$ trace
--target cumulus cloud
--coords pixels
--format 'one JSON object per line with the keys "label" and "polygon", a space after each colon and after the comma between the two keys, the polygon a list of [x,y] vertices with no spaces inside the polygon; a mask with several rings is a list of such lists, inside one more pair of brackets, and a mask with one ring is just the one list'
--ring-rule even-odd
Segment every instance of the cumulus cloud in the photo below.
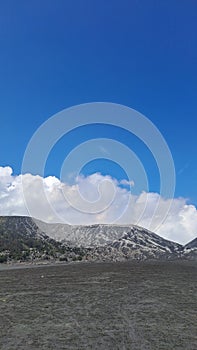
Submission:
{"label": "cumulus cloud", "polygon": [[127,185],[135,185],[125,180],[119,181],[108,176],[104,176],[98,173],[93,174],[89,176],[78,176],[74,184],[63,183],[58,178],[51,176],[45,178],[29,174],[20,175],[14,176],[11,167],[0,167],[0,215],[29,215],[47,222],[63,222],[71,224],[115,223],[122,224],[136,224],[154,231],[165,238],[179,242],[183,244],[191,240],[196,236],[197,228],[197,210],[195,206],[187,204],[185,198],[166,199],[162,198],[158,193],[149,193],[143,192],[137,196],[132,194],[127,187]]}
{"label": "cumulus cloud", "polygon": [[135,187],[133,186],[135,185],[133,180],[129,181],[125,179],[121,179],[123,180],[120,180],[120,184],[127,186]]}

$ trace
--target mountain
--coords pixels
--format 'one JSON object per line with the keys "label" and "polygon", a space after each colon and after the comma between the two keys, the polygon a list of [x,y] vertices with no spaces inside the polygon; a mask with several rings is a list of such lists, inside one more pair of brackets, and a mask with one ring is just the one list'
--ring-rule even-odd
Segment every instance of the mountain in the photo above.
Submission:
{"label": "mountain", "polygon": [[7,260],[47,260],[56,259],[69,261],[72,260],[81,260],[120,261],[134,259],[142,260],[149,259],[174,259],[179,258],[196,259],[196,243],[197,239],[189,243],[184,247],[177,243],[167,240],[152,232],[139,226],[131,225],[108,225],[101,224],[82,226],[84,225],[50,224],[28,217],[12,216],[0,217],[0,262]]}
{"label": "mountain", "polygon": [[128,232],[123,235],[123,236],[104,246],[94,248],[89,254],[92,254],[92,258],[99,260],[111,260],[120,261],[130,259],[144,260],[147,259],[163,259],[180,258],[182,254],[183,248],[180,244],[176,243],[166,240],[155,234],[147,230],[137,226],[132,226],[127,229]]}
{"label": "mountain", "polygon": [[184,246],[184,256],[188,259],[193,259],[197,260],[197,238],[195,238]]}
{"label": "mountain", "polygon": [[93,247],[102,246],[111,243],[116,239],[120,238],[127,233],[131,226],[119,225],[96,224],[92,225],[76,225],[58,224],[60,223],[54,224],[49,224],[36,220],[35,221],[42,231],[48,233],[46,234],[58,241],[70,242],[68,243],[77,246]]}
{"label": "mountain", "polygon": [[84,253],[82,249],[78,248],[71,248],[65,244],[63,244],[51,238],[38,227],[33,219],[29,217],[11,216],[4,216],[0,218],[0,262],[5,262],[15,260],[25,261],[30,260],[30,261],[41,260],[52,260],[56,259],[63,260],[81,260]]}
{"label": "mountain", "polygon": [[184,248],[186,250],[193,250],[197,249],[197,238],[194,239],[185,245]]}
{"label": "mountain", "polygon": [[79,247],[81,246],[86,247],[97,247],[110,245],[114,243],[119,240],[121,240],[123,245],[124,239],[129,238],[129,245],[133,239],[133,247],[141,245],[151,249],[154,246],[160,247],[160,248],[167,252],[175,252],[180,250],[183,248],[180,244],[169,241],[150,231],[141,227],[134,225],[114,225],[105,224],[83,225],[73,225],[73,226],[65,224],[49,224],[36,220],[38,224],[42,231],[46,232],[50,237],[62,242],[66,242],[72,245]]}
{"label": "mountain", "polygon": [[90,259],[105,260],[145,259],[150,258],[171,257],[172,255],[179,257],[183,249],[183,248],[180,244],[169,241],[155,234],[150,231],[135,225],[116,225],[100,224],[84,226],[72,226],[60,224],[48,224],[39,222],[39,225],[48,235],[73,246],[91,248],[91,250],[88,255]]}

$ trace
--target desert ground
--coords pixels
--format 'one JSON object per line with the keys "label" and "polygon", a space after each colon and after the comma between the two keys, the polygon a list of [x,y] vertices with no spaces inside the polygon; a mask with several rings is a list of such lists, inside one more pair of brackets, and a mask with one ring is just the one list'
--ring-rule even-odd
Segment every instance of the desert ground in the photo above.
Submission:
{"label": "desert ground", "polygon": [[105,350],[109,349],[148,350],[162,349],[171,350],[193,350],[197,349],[196,327],[197,323],[196,263],[185,261],[161,262],[95,263],[74,263],[55,266],[0,267],[0,350],[25,350],[96,349]]}

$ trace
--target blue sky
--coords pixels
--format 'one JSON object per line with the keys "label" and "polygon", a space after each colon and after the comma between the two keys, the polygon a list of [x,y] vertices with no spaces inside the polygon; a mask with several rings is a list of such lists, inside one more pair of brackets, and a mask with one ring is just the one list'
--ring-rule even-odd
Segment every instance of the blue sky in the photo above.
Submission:
{"label": "blue sky", "polygon": [[[175,196],[188,198],[190,203],[197,204],[197,165],[196,160],[197,92],[197,4],[195,0],[180,1],[176,0],[158,1],[154,0],[128,1],[87,1],[83,0],[61,1],[44,0],[40,1],[10,0],[2,0],[0,6],[0,41],[1,45],[0,66],[0,114],[1,118],[0,159],[0,166],[10,165],[16,174],[20,174],[23,155],[30,138],[39,126],[51,116],[65,108],[82,103],[99,101],[119,103],[135,109],[150,119],[158,128],[166,139],[172,153],[177,175]],[[131,147],[141,159],[147,172],[151,191],[158,191],[159,181],[155,163],[145,146],[137,139],[120,130],[100,126],[100,129],[93,127],[77,130],[65,139],[60,140],[52,151],[46,165],[46,174],[59,176],[61,164],[67,152],[79,143],[94,137],[109,137],[109,135]],[[119,179],[124,177],[123,171],[116,166],[105,161],[95,161],[85,167],[83,171],[85,175],[100,171],[103,175],[108,174]]]}

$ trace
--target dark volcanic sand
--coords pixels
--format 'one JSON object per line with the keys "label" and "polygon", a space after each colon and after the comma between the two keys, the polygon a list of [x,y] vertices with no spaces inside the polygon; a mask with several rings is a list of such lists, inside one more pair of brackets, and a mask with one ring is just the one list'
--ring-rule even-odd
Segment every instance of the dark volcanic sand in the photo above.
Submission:
{"label": "dark volcanic sand", "polygon": [[192,262],[177,262],[121,263],[80,263],[68,265],[8,269],[0,271],[0,350],[79,349],[117,349],[124,350],[147,349],[156,350],[160,349],[177,350],[197,349],[196,327],[197,323],[196,308],[197,299],[196,290],[196,264]]}

